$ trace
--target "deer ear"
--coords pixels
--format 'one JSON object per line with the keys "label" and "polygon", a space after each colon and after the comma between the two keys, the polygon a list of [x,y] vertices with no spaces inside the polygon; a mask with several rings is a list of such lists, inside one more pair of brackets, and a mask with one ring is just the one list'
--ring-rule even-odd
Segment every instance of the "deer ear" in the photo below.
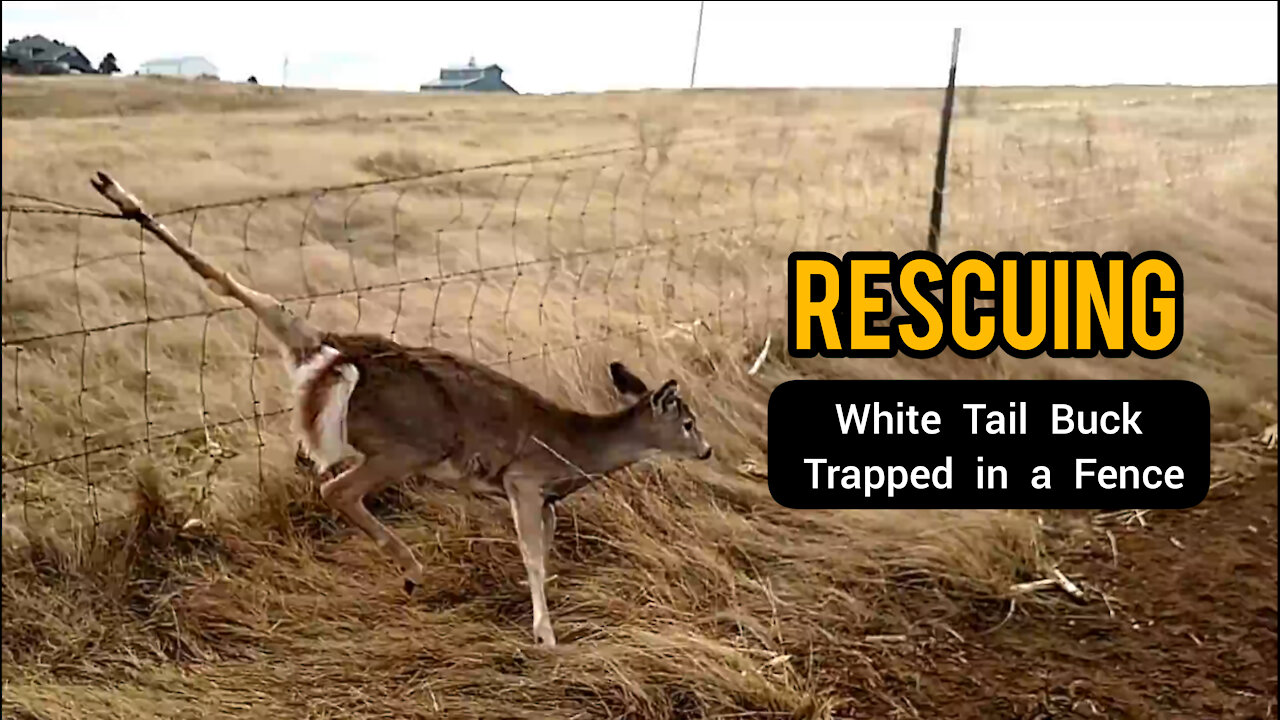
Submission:
{"label": "deer ear", "polygon": [[664,411],[670,410],[679,400],[679,390],[677,381],[674,378],[666,382],[659,390],[654,393],[651,402],[655,410]]}
{"label": "deer ear", "polygon": [[612,362],[609,367],[612,380],[616,389],[622,396],[632,399],[636,399],[648,392],[648,387],[644,382],[630,371],[620,362]]}

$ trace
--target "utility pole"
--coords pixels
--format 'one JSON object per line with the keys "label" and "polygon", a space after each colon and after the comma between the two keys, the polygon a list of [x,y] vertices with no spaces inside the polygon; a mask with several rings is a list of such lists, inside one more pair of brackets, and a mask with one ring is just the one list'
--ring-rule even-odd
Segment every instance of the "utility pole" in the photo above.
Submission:
{"label": "utility pole", "polygon": [[289,63],[287,54],[286,54],[283,61],[282,76],[282,82],[281,86],[282,88],[287,86],[287,81],[288,65]]}
{"label": "utility pole", "polygon": [[700,40],[703,18],[703,13],[705,5],[705,0],[700,2],[697,30],[695,38],[695,43],[691,73],[690,84],[690,88],[693,88],[695,83],[697,63],[700,44]]}

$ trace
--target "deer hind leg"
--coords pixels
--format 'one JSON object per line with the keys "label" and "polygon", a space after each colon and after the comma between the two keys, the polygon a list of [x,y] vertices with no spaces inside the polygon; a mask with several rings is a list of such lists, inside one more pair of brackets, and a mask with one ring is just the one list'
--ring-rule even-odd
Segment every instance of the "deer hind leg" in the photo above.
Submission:
{"label": "deer hind leg", "polygon": [[557,645],[546,604],[545,587],[546,534],[544,519],[544,504],[539,493],[509,483],[507,489],[517,533],[518,542],[527,571],[533,609],[532,629],[537,643],[551,647]]}
{"label": "deer hind leg", "polygon": [[377,545],[379,549],[393,558],[404,573],[404,588],[409,594],[423,581],[424,569],[410,548],[394,533],[374,517],[363,503],[366,495],[403,478],[412,471],[412,466],[384,455],[358,459],[357,464],[321,485],[320,493],[325,502],[366,533]]}

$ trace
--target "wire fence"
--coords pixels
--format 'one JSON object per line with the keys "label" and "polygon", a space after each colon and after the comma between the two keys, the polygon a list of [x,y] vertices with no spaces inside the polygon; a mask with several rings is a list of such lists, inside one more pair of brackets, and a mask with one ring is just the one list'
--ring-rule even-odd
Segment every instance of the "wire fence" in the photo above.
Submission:
{"label": "wire fence", "polygon": [[[674,338],[701,331],[757,351],[767,333],[785,333],[785,257],[794,250],[917,249],[926,245],[938,118],[926,109],[824,123],[719,121],[696,131],[645,133],[627,140],[467,167],[439,167],[393,153],[368,160],[375,180],[160,209],[126,174],[117,178],[193,249],[325,327],[340,331],[385,333],[408,344],[432,345],[476,359],[554,395],[582,386],[607,356],[661,354]],[[178,259],[132,224],[100,209],[6,189],[3,211],[3,466],[5,519],[68,511],[68,496],[96,530],[104,515],[119,510],[138,457],[163,462],[209,502],[216,487],[266,482],[279,457],[294,452],[287,439],[287,378],[249,311],[205,292]],[[1275,158],[1275,109],[1234,119],[1185,91],[1158,105],[1001,105],[999,122],[969,118],[963,93],[952,133],[940,251],[1123,248],[1140,235],[1133,223],[1165,204],[1212,204],[1224,189]],[[1186,107],[1200,108],[1154,130],[1143,118]]]}

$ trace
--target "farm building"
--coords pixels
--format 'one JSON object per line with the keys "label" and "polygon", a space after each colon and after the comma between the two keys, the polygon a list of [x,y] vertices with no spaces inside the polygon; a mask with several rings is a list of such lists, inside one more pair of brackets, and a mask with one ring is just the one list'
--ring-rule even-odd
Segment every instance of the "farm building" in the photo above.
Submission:
{"label": "farm building", "polygon": [[193,78],[204,76],[218,77],[218,69],[205,58],[196,56],[156,59],[143,63],[136,72],[141,75],[154,75],[175,76]]}
{"label": "farm building", "polygon": [[10,39],[0,56],[4,71],[26,74],[45,74],[96,73],[97,71],[87,57],[77,48],[37,34],[18,39]]}
{"label": "farm building", "polygon": [[499,92],[518,93],[515,89],[502,80],[503,69],[494,63],[483,67],[477,66],[472,57],[466,66],[441,68],[438,79],[429,81],[420,86],[421,92]]}

